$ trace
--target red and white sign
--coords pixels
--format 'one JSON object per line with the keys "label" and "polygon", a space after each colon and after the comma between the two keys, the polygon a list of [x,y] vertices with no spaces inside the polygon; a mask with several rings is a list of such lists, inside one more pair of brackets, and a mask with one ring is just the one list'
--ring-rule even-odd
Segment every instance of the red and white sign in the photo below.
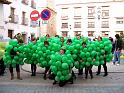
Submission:
{"label": "red and white sign", "polygon": [[31,12],[30,17],[32,21],[37,21],[39,19],[40,15],[38,11],[36,10],[35,10]]}

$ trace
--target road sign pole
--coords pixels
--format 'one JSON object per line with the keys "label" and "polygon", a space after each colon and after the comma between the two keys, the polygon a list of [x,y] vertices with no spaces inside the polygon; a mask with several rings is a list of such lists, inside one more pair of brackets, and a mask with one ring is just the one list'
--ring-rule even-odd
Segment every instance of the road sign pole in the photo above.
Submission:
{"label": "road sign pole", "polygon": [[38,25],[39,29],[39,37],[41,37],[41,22],[39,18],[39,27]]}

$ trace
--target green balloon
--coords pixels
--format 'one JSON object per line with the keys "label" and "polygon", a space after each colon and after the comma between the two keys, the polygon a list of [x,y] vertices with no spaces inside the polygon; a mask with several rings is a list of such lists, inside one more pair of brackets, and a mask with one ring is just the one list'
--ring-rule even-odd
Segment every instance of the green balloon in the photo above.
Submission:
{"label": "green balloon", "polygon": [[102,48],[101,53],[101,54],[105,54],[105,52]]}
{"label": "green balloon", "polygon": [[58,77],[61,77],[62,75],[61,71],[58,71],[57,74]]}
{"label": "green balloon", "polygon": [[96,51],[92,51],[91,54],[92,58],[93,57],[96,55]]}
{"label": "green balloon", "polygon": [[83,52],[82,51],[80,55],[82,58],[85,57],[85,53]]}
{"label": "green balloon", "polygon": [[90,62],[86,62],[87,63],[85,64],[88,68],[90,66]]}
{"label": "green balloon", "polygon": [[69,67],[67,63],[62,63],[62,68],[64,69],[68,69]]}
{"label": "green balloon", "polygon": [[103,59],[102,61],[101,59],[100,64],[103,65],[104,63]]}
{"label": "green balloon", "polygon": [[87,58],[90,57],[90,53],[88,52],[86,52],[86,56]]}
{"label": "green balloon", "polygon": [[89,49],[85,48],[82,50],[86,53],[88,50]]}
{"label": "green balloon", "polygon": [[62,65],[60,61],[57,61],[56,64],[57,67],[60,67]]}
{"label": "green balloon", "polygon": [[74,49],[74,46],[70,46],[69,49],[71,51],[75,50]]}
{"label": "green balloon", "polygon": [[79,52],[75,49],[74,51],[73,49],[73,53],[76,54]]}
{"label": "green balloon", "polygon": [[62,62],[64,63],[69,59],[65,56],[63,57],[62,58]]}
{"label": "green balloon", "polygon": [[86,59],[88,60],[86,61],[91,62],[92,60],[92,58],[90,57]]}
{"label": "green balloon", "polygon": [[102,44],[101,43],[99,47],[101,48],[104,48],[104,45]]}
{"label": "green balloon", "polygon": [[66,80],[65,79],[64,76],[61,76],[60,79],[62,81]]}
{"label": "green balloon", "polygon": [[60,79],[57,75],[55,78],[56,81],[60,81]]}
{"label": "green balloon", "polygon": [[52,66],[51,69],[53,72],[57,72],[57,67],[56,66]]}
{"label": "green balloon", "polygon": [[93,63],[95,66],[99,66],[99,61],[97,61]]}
{"label": "green balloon", "polygon": [[78,56],[74,54],[72,55],[73,59],[76,59],[77,57]]}
{"label": "green balloon", "polygon": [[104,50],[107,51],[109,51],[109,47],[105,46]]}
{"label": "green balloon", "polygon": [[79,69],[79,62],[75,62],[74,64],[75,68]]}

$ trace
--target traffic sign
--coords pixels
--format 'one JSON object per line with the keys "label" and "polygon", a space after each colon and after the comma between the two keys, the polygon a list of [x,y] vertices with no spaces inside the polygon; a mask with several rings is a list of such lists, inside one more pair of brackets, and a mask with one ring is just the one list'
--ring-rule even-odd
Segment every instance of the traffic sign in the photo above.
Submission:
{"label": "traffic sign", "polygon": [[46,9],[44,9],[41,13],[41,19],[44,20],[48,20],[50,18],[51,14],[50,10]]}
{"label": "traffic sign", "polygon": [[38,11],[36,10],[35,10],[31,12],[30,17],[32,21],[37,21],[39,19],[39,15],[40,15]]}

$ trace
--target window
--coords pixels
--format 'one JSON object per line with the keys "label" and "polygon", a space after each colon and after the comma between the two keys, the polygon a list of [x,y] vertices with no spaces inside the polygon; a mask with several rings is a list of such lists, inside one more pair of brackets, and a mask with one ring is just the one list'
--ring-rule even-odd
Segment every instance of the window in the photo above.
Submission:
{"label": "window", "polygon": [[10,22],[14,23],[14,20],[15,8],[11,7],[10,10],[10,14],[9,18],[11,18]]}
{"label": "window", "polygon": [[119,17],[117,18],[116,19],[116,24],[123,24],[124,22],[124,18],[123,17]]}
{"label": "window", "polygon": [[102,31],[102,37],[108,37],[109,35],[109,31]]}
{"label": "window", "polygon": [[81,22],[75,22],[74,24],[74,28],[81,28]]}
{"label": "window", "polygon": [[109,18],[109,10],[102,10],[102,18],[104,19]]}
{"label": "window", "polygon": [[109,28],[109,21],[102,21],[102,26],[100,27],[105,28]]}
{"label": "window", "polygon": [[26,12],[23,11],[22,14],[22,25],[28,25],[28,18],[26,18]]}
{"label": "window", "polygon": [[95,15],[95,7],[88,7],[88,18],[95,18],[94,13]]}
{"label": "window", "polygon": [[34,0],[31,0],[31,7],[35,9],[36,9],[36,2],[35,4]]}
{"label": "window", "polygon": [[68,28],[68,23],[62,23],[62,27],[60,28]]}
{"label": "window", "polygon": [[79,35],[81,35],[81,31],[74,31],[74,36]]}
{"label": "window", "polygon": [[88,28],[95,28],[95,22],[88,22]]}
{"label": "window", "polygon": [[89,37],[93,37],[94,35],[94,31],[88,31],[88,35]]}
{"label": "window", "polygon": [[67,20],[68,18],[68,8],[62,8],[61,17],[62,20]]}
{"label": "window", "polygon": [[80,19],[81,17],[82,12],[81,11],[81,7],[75,7],[74,10],[74,18],[76,19]]}
{"label": "window", "polygon": [[68,35],[68,31],[62,31],[62,35],[63,37],[67,37]]}
{"label": "window", "polygon": [[26,5],[28,5],[29,1],[30,0],[22,0],[22,3]]}

